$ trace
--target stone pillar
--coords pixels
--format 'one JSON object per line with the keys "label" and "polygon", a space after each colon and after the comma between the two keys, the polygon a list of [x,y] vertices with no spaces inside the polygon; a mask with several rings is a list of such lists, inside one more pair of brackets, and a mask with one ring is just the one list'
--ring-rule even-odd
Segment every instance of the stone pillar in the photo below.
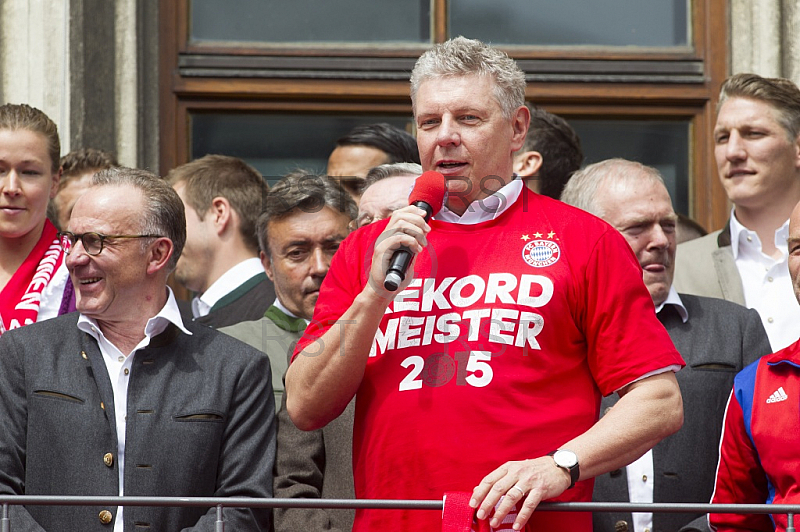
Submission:
{"label": "stone pillar", "polygon": [[43,110],[58,124],[63,154],[76,148],[93,147],[114,153],[122,165],[158,170],[158,1],[152,0],[0,0],[0,99],[4,102],[27,103]]}
{"label": "stone pillar", "polygon": [[798,5],[799,0],[731,0],[731,62],[730,73],[751,72],[767,77],[786,77],[800,84],[800,67],[798,63],[800,51],[800,9]]}
{"label": "stone pillar", "polygon": [[0,102],[5,103],[25,103],[44,111],[58,126],[64,152],[69,149],[70,130],[69,37],[70,26],[69,4],[66,0],[54,2],[50,0],[0,0]]}
{"label": "stone pillar", "polygon": [[784,77],[791,79],[796,83],[800,85],[800,42],[800,1],[796,0],[785,1],[782,10],[782,30],[784,37],[784,46],[785,52],[782,58],[782,62]]}
{"label": "stone pillar", "polygon": [[159,47],[158,43],[159,27],[159,2],[155,0],[126,0],[136,5],[137,32],[136,37],[136,59],[139,66],[138,73],[136,103],[137,166],[155,173],[159,173],[159,137],[160,133],[159,112]]}
{"label": "stone pillar", "polygon": [[116,140],[117,126],[117,116],[115,102],[117,91],[115,79],[115,22],[114,3],[103,0],[69,0],[71,25],[69,42],[71,63],[69,71],[69,84],[72,91],[70,121],[73,127],[70,142],[74,149],[89,147],[104,150],[115,154],[121,164],[130,165],[130,161],[119,157]]}

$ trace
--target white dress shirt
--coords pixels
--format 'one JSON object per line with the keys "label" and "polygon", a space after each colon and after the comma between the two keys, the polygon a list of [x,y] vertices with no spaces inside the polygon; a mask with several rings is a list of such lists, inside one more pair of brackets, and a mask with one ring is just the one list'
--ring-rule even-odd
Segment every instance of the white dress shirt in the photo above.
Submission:
{"label": "white dress shirt", "polygon": [[[136,351],[148,346],[152,337],[156,336],[165,330],[169,323],[173,323],[185,333],[191,335],[182,322],[177,303],[171,290],[168,286],[168,301],[157,315],[149,319],[145,327],[145,338],[127,355],[123,353],[103,335],[96,321],[80,314],[77,325],[80,330],[92,336],[97,342],[108,372],[112,386],[114,399],[115,421],[118,443],[117,459],[119,479],[119,496],[123,496],[124,478],[126,422],[129,375]],[[123,532],[123,506],[118,506],[113,532]]]}
{"label": "white dress shirt", "polygon": [[260,273],[264,273],[264,268],[259,258],[253,257],[239,263],[227,271],[221,276],[202,294],[193,298],[191,304],[193,317],[198,318],[208,315],[211,309],[218,301],[256,275]]}
{"label": "white dress shirt", "polygon": [[800,322],[800,307],[796,299],[788,268],[788,220],[775,232],[774,244],[781,254],[780,258],[776,260],[762,252],[762,244],[757,234],[742,225],[736,218],[732,210],[730,221],[732,253],[742,281],[746,306],[757,310],[767,333],[772,349],[776,351],[785,347],[796,341],[800,335],[796,325]]}
{"label": "white dress shirt", "polygon": [[[629,497],[630,503],[652,503],[654,491],[654,467],[652,450],[648,450],[644,455],[626,467]],[[689,319],[688,312],[674,287],[671,287],[666,300],[655,309],[657,313],[668,305],[674,306],[684,323]],[[632,513],[633,528],[634,532],[651,532],[653,527],[653,514],[649,512]]]}
{"label": "white dress shirt", "polygon": [[522,181],[515,177],[512,181],[505,185],[492,195],[480,200],[473,201],[467,208],[463,215],[460,216],[444,206],[434,219],[441,221],[466,225],[472,225],[491,220],[499,216],[518,199],[524,185]]}

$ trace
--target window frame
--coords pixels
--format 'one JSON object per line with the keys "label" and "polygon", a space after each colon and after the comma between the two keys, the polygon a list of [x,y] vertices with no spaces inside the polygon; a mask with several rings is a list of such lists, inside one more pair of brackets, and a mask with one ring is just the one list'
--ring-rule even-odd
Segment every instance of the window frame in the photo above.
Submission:
{"label": "window frame", "polygon": [[[291,45],[247,46],[189,42],[189,0],[160,0],[160,167],[162,173],[190,159],[190,114],[205,111],[253,112],[287,111],[410,114],[408,75],[416,59],[429,45],[351,47],[328,45]],[[690,122],[689,214],[709,230],[723,226],[729,215],[729,204],[717,177],[711,134],[714,124],[718,90],[728,71],[728,32],[729,8],[727,0],[691,0],[692,46],[665,49],[624,47],[503,47],[527,73],[526,98],[566,118],[682,119]],[[434,43],[446,40],[447,0],[432,0],[432,36]]]}

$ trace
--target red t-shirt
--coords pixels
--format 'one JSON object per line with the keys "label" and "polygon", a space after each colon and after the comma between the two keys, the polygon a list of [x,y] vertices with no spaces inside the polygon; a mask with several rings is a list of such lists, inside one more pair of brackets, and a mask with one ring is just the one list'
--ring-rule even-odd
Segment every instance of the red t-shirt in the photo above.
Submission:
{"label": "red t-shirt", "polygon": [[[626,241],[605,222],[565,204],[525,191],[499,218],[472,226],[432,221],[426,250],[415,259],[415,280],[391,304],[380,325],[357,397],[353,449],[355,484],[357,498],[441,499],[445,491],[471,491],[484,476],[507,461],[541,457],[589,429],[598,419],[600,399],[649,372],[683,362],[656,315],[639,266]],[[296,352],[322,333],[348,308],[368,280],[373,245],[387,221],[355,232],[343,243],[322,286],[313,321]],[[438,511],[358,511],[354,530],[439,530],[442,520]],[[531,519],[530,530],[591,531],[591,515],[539,512]],[[581,481],[558,500],[591,501],[593,481]]]}

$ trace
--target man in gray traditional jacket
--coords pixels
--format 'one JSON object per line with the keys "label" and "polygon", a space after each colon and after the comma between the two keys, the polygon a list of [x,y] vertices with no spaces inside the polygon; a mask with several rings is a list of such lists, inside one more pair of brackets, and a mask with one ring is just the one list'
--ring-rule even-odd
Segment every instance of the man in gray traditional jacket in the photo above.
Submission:
{"label": "man in gray traditional jacket", "polygon": [[[288,358],[313,314],[319,288],[328,271],[332,257],[347,234],[350,223],[356,216],[356,204],[348,193],[331,179],[296,171],[285,177],[271,189],[263,212],[257,221],[257,233],[261,250],[260,255],[265,271],[274,284],[277,298],[261,320],[243,322],[219,329],[267,353],[272,363],[272,379],[277,405],[282,402],[284,374],[288,366]],[[305,432],[296,428],[282,406],[278,415],[278,450],[275,475],[275,496],[282,498],[353,498],[352,461],[352,405],[341,417],[320,431]],[[306,530],[349,530],[353,514],[351,510],[295,509],[275,509],[275,532]]]}
{"label": "man in gray traditional jacket", "polygon": [[[0,339],[0,495],[35,495],[214,497],[271,497],[276,425],[270,380],[260,377],[271,370],[266,355],[203,325],[183,322],[174,296],[166,282],[181,253],[186,237],[184,207],[177,193],[160,178],[142,170],[115,168],[95,174],[91,188],[76,202],[66,231],[59,234],[76,296],[77,312],[5,333]],[[14,506],[10,510],[11,529],[24,532],[161,531],[216,531],[217,508],[124,506]],[[270,530],[270,509],[224,508],[224,521],[231,530],[254,532]]]}

